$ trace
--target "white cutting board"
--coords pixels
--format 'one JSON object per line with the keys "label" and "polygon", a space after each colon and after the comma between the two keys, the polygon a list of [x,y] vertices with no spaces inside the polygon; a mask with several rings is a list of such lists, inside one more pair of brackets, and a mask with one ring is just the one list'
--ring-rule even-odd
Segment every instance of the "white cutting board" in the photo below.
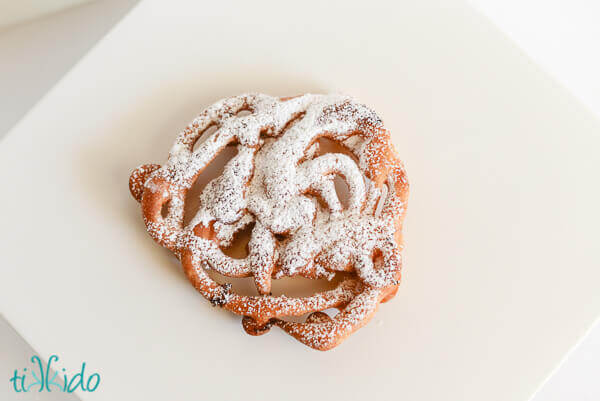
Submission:
{"label": "white cutting board", "polygon": [[[244,400],[396,399],[441,401],[526,400],[600,313],[600,258],[596,248],[600,195],[597,185],[600,124],[580,104],[539,70],[483,18],[459,1],[424,1],[333,3],[188,2],[144,1],[102,41],[0,143],[1,216],[0,245],[0,311],[42,356],[60,354],[62,367],[74,372],[83,360],[103,377],[96,392],[78,394],[85,400],[177,399]],[[338,91],[352,94],[379,112],[406,164],[412,187],[406,226],[406,249],[403,281],[396,299],[382,306],[373,321],[334,350],[323,353],[310,350],[276,329],[258,339],[244,334],[238,317],[213,308],[188,284],[176,261],[145,234],[138,205],[127,192],[129,170],[144,162],[163,162],[177,133],[203,108],[219,98],[248,91],[259,91],[275,95]]]}

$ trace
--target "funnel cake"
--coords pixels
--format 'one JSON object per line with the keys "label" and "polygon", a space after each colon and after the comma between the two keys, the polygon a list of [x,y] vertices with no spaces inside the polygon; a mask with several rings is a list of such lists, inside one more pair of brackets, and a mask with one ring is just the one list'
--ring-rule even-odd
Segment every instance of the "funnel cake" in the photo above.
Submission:
{"label": "funnel cake", "polygon": [[[129,186],[132,194],[141,205],[146,228],[154,240],[174,253],[182,263],[185,274],[197,290],[214,305],[242,316],[243,327],[250,335],[261,335],[276,325],[304,344],[319,350],[330,350],[369,321],[379,304],[395,296],[400,280],[402,240],[402,225],[408,193],[408,183],[402,162],[398,159],[381,120],[373,111],[349,97],[340,95],[306,95],[289,98],[278,98],[260,94],[248,94],[224,99],[209,107],[179,134],[165,165],[147,164],[139,167],[131,174]],[[333,289],[305,297],[271,296],[272,279],[300,276],[312,279],[331,278],[337,273],[343,273],[344,279]],[[184,208],[188,191],[200,174],[226,146],[237,146],[237,154],[224,166],[222,174],[208,183],[201,193],[199,211],[184,225]],[[206,272],[213,270],[227,277],[252,277],[259,295],[248,296],[235,293],[230,283],[218,283]],[[232,242],[236,234],[253,224],[245,258],[233,258],[223,252]],[[347,152],[325,153],[319,149],[319,138],[327,138],[344,148]],[[339,175],[348,186],[348,199],[344,202],[338,197],[334,181]],[[309,314],[303,323],[284,318]],[[333,318],[322,311],[336,307],[339,311]]]}

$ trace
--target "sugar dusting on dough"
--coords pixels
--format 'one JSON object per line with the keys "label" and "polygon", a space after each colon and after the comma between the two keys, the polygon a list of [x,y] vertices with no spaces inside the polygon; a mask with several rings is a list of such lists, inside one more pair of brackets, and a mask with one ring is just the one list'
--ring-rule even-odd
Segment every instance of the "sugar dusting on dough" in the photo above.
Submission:
{"label": "sugar dusting on dough", "polygon": [[[406,184],[404,171],[398,160],[384,153],[390,148],[389,138],[382,138],[383,123],[372,110],[344,95],[305,95],[285,100],[261,94],[249,94],[225,99],[208,108],[180,133],[170,152],[168,162],[147,179],[144,188],[152,193],[168,190],[170,199],[169,211],[164,221],[145,221],[152,236],[178,250],[190,250],[199,281],[209,280],[203,269],[212,269],[230,277],[254,276],[257,286],[269,289],[271,278],[300,275],[312,278],[332,278],[336,271],[356,272],[357,279],[350,279],[334,290],[302,299],[266,296],[247,299],[213,286],[214,295],[235,312],[236,303],[244,303],[241,314],[264,317],[266,309],[278,310],[278,315],[297,315],[334,306],[348,305],[331,322],[320,318],[304,326],[282,321],[276,323],[293,335],[314,325],[313,340],[317,345],[368,319],[381,300],[381,289],[396,285],[401,264],[400,247],[395,238],[398,227],[394,224],[404,212],[403,197],[395,191],[398,181]],[[199,174],[228,144],[237,146],[237,153],[225,166],[222,174],[207,184],[200,196],[200,207],[188,225],[183,227],[184,198],[181,194],[191,187]],[[229,245],[236,232],[255,222],[246,259],[234,259],[224,254],[220,247]],[[317,139],[325,135],[348,148],[358,161],[347,155],[339,153],[319,154]],[[341,176],[349,187],[348,207],[343,207],[335,191],[333,179]],[[216,239],[195,235],[194,228],[214,227]],[[195,144],[204,131],[215,125],[218,129],[199,144]],[[153,177],[169,182],[169,188],[155,186]],[[374,171],[390,172],[384,177],[374,177]],[[382,261],[374,261],[375,252],[382,255]],[[275,234],[285,235],[285,240],[276,240]]]}

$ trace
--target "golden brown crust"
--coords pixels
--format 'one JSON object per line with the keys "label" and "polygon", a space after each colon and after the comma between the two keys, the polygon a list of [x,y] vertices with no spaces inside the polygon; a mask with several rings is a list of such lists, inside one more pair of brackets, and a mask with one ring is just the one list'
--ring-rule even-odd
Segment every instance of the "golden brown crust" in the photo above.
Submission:
{"label": "golden brown crust", "polygon": [[[220,102],[208,109],[181,134],[165,166],[150,164],[141,166],[131,174],[129,186],[132,194],[141,204],[146,227],[153,238],[180,258],[185,274],[197,290],[214,305],[243,316],[243,327],[250,335],[262,335],[275,325],[310,347],[320,350],[333,348],[369,321],[380,303],[388,301],[397,293],[400,277],[402,240],[401,229],[409,191],[405,171],[392,146],[389,135],[374,112],[346,97],[308,95],[277,99],[261,95],[243,95]],[[203,208],[188,227],[183,225],[183,212],[187,191],[203,170],[224,147],[237,143],[238,155],[226,167],[222,176],[209,184],[203,193]],[[349,277],[332,290],[301,298],[270,295],[272,279],[285,276],[330,277],[337,272],[344,272]],[[222,254],[220,238],[235,230],[244,218],[255,223],[246,259],[234,259]],[[230,284],[219,284],[206,273],[208,268],[230,277],[253,277],[260,296],[246,296],[234,293]],[[338,153],[318,154],[318,140],[325,137],[348,149],[351,157]],[[342,207],[333,188],[333,176],[343,177],[350,191],[349,205]],[[214,125],[219,127],[197,152],[193,150],[194,144],[206,129]],[[288,322],[283,318],[309,314],[304,323]],[[249,110],[256,119],[235,117],[240,110]],[[333,318],[321,311],[338,307],[339,313]],[[284,234],[290,237],[280,241],[277,236]],[[273,175],[272,170],[282,168],[281,172]],[[168,205],[168,213],[164,217],[164,205]],[[290,143],[289,150],[279,144]],[[320,207],[309,201],[316,198]],[[289,160],[280,155],[290,153]]]}

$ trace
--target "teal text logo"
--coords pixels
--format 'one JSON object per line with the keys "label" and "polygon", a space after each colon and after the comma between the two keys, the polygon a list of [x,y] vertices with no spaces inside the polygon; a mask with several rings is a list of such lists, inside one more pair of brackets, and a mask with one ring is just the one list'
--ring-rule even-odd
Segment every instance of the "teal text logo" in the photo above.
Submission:
{"label": "teal text logo", "polygon": [[64,368],[60,369],[61,373],[62,383],[60,383],[59,374],[59,370],[54,367],[54,373],[51,367],[53,363],[58,362],[59,358],[57,355],[51,355],[45,365],[38,356],[34,355],[31,359],[32,367],[25,368],[21,371],[15,369],[13,374],[9,381],[12,385],[13,390],[18,393],[24,392],[35,391],[41,392],[46,391],[58,391],[70,393],[78,389],[85,391],[92,392],[96,390],[100,383],[100,377],[99,373],[88,374],[86,371],[86,363],[82,362],[81,369],[71,376],[68,373]]}

